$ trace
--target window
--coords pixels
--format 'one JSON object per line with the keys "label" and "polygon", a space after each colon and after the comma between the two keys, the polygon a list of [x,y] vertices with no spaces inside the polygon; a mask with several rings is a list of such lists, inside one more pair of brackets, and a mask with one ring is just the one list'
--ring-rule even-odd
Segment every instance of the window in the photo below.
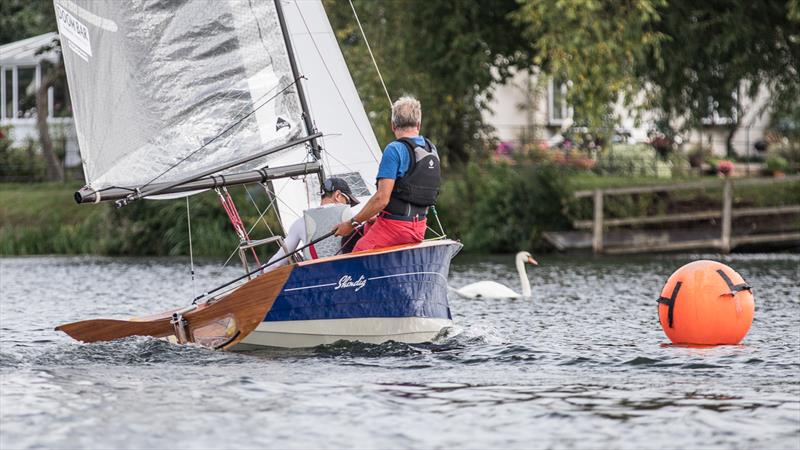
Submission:
{"label": "window", "polygon": [[[0,120],[23,121],[35,121],[37,112],[37,95],[41,80],[48,70],[52,70],[52,64],[44,62],[39,66],[8,66],[0,68]],[[71,103],[65,77],[61,77],[47,92],[48,118],[58,118],[71,117]]]}
{"label": "window", "polygon": [[36,112],[36,97],[38,84],[36,74],[36,67],[17,67],[17,103],[16,118],[35,118]]}
{"label": "window", "polygon": [[567,102],[567,83],[557,77],[550,80],[548,88],[548,101],[549,125],[562,125],[565,119],[570,118],[574,112]]}
{"label": "window", "polygon": [[10,119],[14,117],[13,98],[13,70],[4,68],[2,71],[2,92],[2,115],[0,118],[5,119]]}

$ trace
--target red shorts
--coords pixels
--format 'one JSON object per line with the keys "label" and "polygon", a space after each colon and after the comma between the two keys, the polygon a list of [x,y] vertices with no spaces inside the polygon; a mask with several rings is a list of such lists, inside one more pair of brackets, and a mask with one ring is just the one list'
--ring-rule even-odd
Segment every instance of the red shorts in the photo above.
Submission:
{"label": "red shorts", "polygon": [[405,244],[422,242],[424,238],[427,226],[427,219],[415,221],[405,221],[388,219],[379,216],[373,224],[367,226],[364,236],[360,238],[353,249],[354,252]]}

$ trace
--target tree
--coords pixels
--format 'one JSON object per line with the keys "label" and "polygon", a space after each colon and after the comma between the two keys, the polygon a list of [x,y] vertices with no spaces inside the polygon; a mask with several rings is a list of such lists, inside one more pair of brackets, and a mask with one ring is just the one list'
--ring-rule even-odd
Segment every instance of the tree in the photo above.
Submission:
{"label": "tree", "polygon": [[[797,98],[800,90],[800,1],[741,0],[696,2],[691,0],[631,0],[623,2],[608,0],[543,0],[526,2],[516,17],[528,27],[529,36],[536,37],[541,59],[535,61],[547,71],[564,76],[572,82],[569,97],[571,103],[595,125],[608,114],[608,106],[622,97],[629,107],[659,109],[665,118],[684,117],[683,127],[695,127],[708,115],[735,116],[742,111],[737,90],[752,97],[760,87],[769,88],[772,103]],[[635,103],[636,95],[644,91],[647,101]],[[729,145],[735,129],[734,124],[729,135]]]}
{"label": "tree", "polygon": [[[697,126],[705,118],[715,113],[721,116],[733,117],[742,116],[741,96],[746,95],[754,98],[759,88],[766,87],[770,92],[771,105],[800,96],[800,18],[791,16],[791,2],[752,0],[695,2],[684,0],[669,2],[658,9],[660,20],[649,24],[650,30],[665,36],[655,51],[650,51],[637,67],[637,73],[641,80],[652,87],[649,97],[653,104],[666,114],[687,118],[685,126]],[[727,142],[728,154],[733,154],[732,140],[737,124],[730,124]]]}
{"label": "tree", "polygon": [[526,25],[526,37],[535,43],[537,55],[534,61],[544,72],[569,82],[568,99],[581,117],[591,128],[606,128],[611,111],[610,106],[621,97],[629,106],[642,86],[636,72],[637,61],[645,57],[651,49],[656,56],[663,35],[647,28],[648,24],[658,21],[657,7],[666,0],[634,0],[621,2],[610,0],[539,0],[524,2],[522,8],[514,14],[518,21]]}
{"label": "tree", "polygon": [[[405,93],[416,95],[423,104],[423,132],[436,142],[445,163],[452,165],[463,164],[484,149],[483,138],[488,130],[483,121],[482,113],[492,96],[492,87],[507,80],[515,67],[528,67],[531,62],[532,47],[521,37],[524,27],[512,19],[510,14],[520,8],[516,0],[493,0],[489,2],[477,2],[473,0],[428,1],[424,0],[399,0],[391,1],[355,0],[354,4],[383,74],[390,94],[394,99]],[[388,102],[376,75],[351,9],[346,0],[326,0],[326,9],[373,125],[381,142],[390,141]]]}
{"label": "tree", "polygon": [[48,102],[48,90],[66,77],[63,59],[60,54],[61,49],[59,40],[56,38],[50,47],[46,47],[40,50],[40,52],[46,52],[56,50],[59,54],[58,60],[55,65],[45,72],[40,85],[36,92],[37,122],[37,128],[39,136],[39,143],[44,157],[47,164],[47,179],[51,181],[64,181],[64,171],[61,162],[56,154],[54,150],[47,120],[49,115]]}
{"label": "tree", "polygon": [[52,0],[2,0],[3,7],[0,16],[0,45],[16,41],[56,30],[56,20]]}

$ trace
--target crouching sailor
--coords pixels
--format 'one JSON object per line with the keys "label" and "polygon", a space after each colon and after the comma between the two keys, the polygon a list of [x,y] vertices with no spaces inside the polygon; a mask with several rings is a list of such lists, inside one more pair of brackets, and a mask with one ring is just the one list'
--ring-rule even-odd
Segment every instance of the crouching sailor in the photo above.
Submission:
{"label": "crouching sailor", "polygon": [[438,196],[441,182],[440,162],[436,147],[427,139],[420,135],[421,117],[421,107],[419,101],[411,97],[401,97],[392,106],[391,124],[396,140],[386,146],[379,167],[377,177],[377,191],[353,219],[339,224],[336,228],[336,236],[346,236],[352,233],[356,225],[368,221],[375,221],[367,225],[365,234],[356,244],[353,251],[361,251],[397,245],[422,242],[427,226],[426,216],[429,207],[433,206]]}
{"label": "crouching sailor", "polygon": [[[284,256],[286,251],[293,252],[297,249],[301,242],[308,243],[326,234],[341,221],[351,221],[352,217],[351,207],[359,204],[358,199],[353,195],[347,182],[340,178],[327,178],[322,185],[322,193],[319,207],[305,210],[302,218],[297,219],[290,227],[284,243],[285,249],[281,248],[270,260],[271,262]],[[315,259],[328,256],[332,256],[340,252],[342,242],[352,239],[350,235],[341,240],[332,236],[318,242],[304,250],[304,258],[309,259]],[[285,259],[269,267],[271,269],[288,263],[290,259]]]}

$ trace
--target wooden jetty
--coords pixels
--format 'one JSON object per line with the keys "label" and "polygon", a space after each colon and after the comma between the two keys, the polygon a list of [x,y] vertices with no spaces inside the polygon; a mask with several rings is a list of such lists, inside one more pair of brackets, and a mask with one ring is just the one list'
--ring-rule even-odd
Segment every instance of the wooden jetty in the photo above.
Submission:
{"label": "wooden jetty", "polygon": [[[592,198],[594,217],[590,220],[577,220],[573,222],[574,231],[544,233],[544,238],[559,250],[591,248],[594,253],[620,254],[701,249],[711,249],[726,253],[740,246],[760,244],[793,246],[800,244],[800,198],[787,199],[789,204],[779,206],[734,208],[734,191],[736,187],[800,181],[799,175],[780,178],[761,178],[710,180],[671,185],[613,188],[578,191],[574,193],[576,199]],[[721,204],[718,209],[631,217],[606,218],[604,210],[604,200],[612,196],[636,195],[712,189],[722,189]],[[734,232],[734,220],[749,220],[749,225]],[[754,226],[759,220],[770,226]],[[658,229],[647,229],[652,226]]]}

